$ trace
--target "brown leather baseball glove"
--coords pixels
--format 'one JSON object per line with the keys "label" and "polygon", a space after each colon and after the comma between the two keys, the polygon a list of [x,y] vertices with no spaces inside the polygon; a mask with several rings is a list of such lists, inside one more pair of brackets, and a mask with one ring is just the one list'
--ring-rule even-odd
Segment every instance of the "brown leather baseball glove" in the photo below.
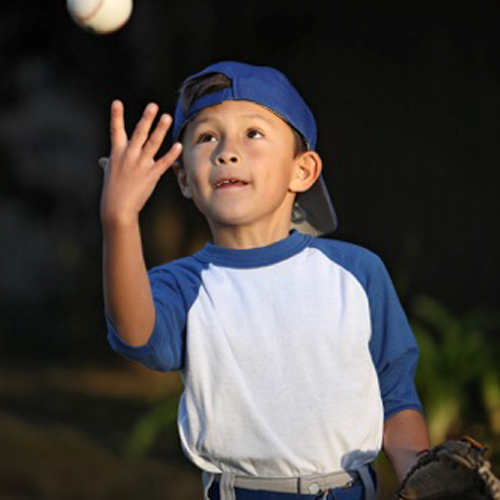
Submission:
{"label": "brown leather baseball glove", "polygon": [[396,498],[404,500],[500,500],[500,481],[493,473],[489,462],[485,457],[486,448],[471,438],[465,437],[458,440],[448,440],[430,450],[422,452],[417,462],[407,474],[396,494]]}

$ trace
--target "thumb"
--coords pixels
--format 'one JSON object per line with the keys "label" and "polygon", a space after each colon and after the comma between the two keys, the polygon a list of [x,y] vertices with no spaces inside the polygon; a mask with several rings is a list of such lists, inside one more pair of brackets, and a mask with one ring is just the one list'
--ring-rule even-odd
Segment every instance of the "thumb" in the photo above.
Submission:
{"label": "thumb", "polygon": [[98,166],[103,170],[105,170],[107,167],[109,163],[109,159],[106,157],[102,157],[98,159]]}

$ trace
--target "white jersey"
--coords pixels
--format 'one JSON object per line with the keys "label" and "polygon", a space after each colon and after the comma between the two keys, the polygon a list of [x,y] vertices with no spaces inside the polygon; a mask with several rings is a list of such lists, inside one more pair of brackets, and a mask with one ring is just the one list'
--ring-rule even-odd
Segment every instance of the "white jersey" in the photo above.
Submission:
{"label": "white jersey", "polygon": [[156,307],[156,325],[148,345],[136,348],[124,344],[109,321],[109,339],[112,346],[126,356],[159,370],[180,370],[185,388],[179,406],[178,426],[183,449],[189,458],[203,470],[215,473],[230,471],[250,476],[283,477],[356,469],[374,460],[381,448],[384,419],[405,408],[421,409],[413,382],[418,349],[389,277],[379,258],[361,247],[334,240],[320,239],[294,232],[288,238],[267,247],[245,250],[235,250],[208,244],[198,254],[152,269],[150,276]]}

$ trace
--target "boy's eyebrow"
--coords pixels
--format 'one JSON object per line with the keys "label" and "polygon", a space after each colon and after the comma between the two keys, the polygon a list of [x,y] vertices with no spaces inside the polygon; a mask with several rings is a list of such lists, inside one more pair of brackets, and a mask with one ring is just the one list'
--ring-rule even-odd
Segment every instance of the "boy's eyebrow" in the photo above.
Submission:
{"label": "boy's eyebrow", "polygon": [[264,116],[260,114],[256,113],[250,113],[243,116],[245,118],[250,118],[254,119],[255,118],[260,119],[267,122],[268,122],[272,121],[264,115]]}
{"label": "boy's eyebrow", "polygon": [[[273,121],[268,118],[258,113],[248,113],[240,116],[243,118],[250,119],[259,119],[267,123],[271,124],[272,122]],[[206,122],[209,122],[216,118],[217,121],[217,118],[213,117],[200,118],[196,117],[190,122],[191,126],[196,126],[202,124]]]}

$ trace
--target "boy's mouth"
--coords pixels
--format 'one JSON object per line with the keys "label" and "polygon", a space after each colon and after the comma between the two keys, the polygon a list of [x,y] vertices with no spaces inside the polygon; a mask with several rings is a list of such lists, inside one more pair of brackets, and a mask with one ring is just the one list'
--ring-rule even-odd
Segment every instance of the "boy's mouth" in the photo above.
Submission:
{"label": "boy's mouth", "polygon": [[244,186],[248,184],[248,183],[240,179],[232,178],[229,178],[225,179],[221,179],[215,182],[214,184],[214,188],[218,189],[219,188],[225,188],[233,186]]}

